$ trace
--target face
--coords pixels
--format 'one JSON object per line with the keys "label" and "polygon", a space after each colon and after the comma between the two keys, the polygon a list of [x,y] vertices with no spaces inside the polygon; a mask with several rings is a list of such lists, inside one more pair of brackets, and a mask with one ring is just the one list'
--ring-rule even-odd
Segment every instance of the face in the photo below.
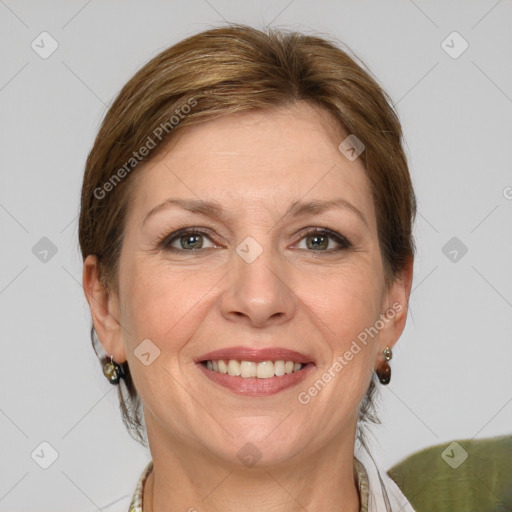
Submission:
{"label": "face", "polygon": [[239,464],[238,453],[249,442],[260,451],[262,465],[310,457],[335,441],[353,445],[359,406],[383,349],[394,344],[404,327],[407,290],[397,283],[386,290],[370,183],[361,160],[348,160],[337,147],[347,134],[337,133],[328,114],[303,103],[287,109],[236,114],[181,130],[164,153],[132,177],[134,187],[127,218],[119,268],[119,295],[109,299],[108,308],[118,323],[96,326],[100,340],[116,361],[127,361],[143,405],[150,442],[171,443]]}

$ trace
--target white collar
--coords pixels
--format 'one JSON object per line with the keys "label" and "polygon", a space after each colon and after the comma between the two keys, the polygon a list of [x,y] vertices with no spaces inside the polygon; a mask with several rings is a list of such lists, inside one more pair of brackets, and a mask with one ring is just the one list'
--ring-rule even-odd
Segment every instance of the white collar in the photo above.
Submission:
{"label": "white collar", "polygon": [[368,496],[368,512],[415,512],[412,506],[396,484],[385,472],[380,472],[372,456],[364,447],[355,454],[355,458],[359,461],[366,471],[368,482],[369,491]]}

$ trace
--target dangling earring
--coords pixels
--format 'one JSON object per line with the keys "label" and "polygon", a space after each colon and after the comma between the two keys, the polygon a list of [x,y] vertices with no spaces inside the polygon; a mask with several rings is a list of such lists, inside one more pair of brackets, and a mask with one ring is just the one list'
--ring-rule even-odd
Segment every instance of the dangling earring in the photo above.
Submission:
{"label": "dangling earring", "polygon": [[103,368],[103,372],[111,384],[118,384],[120,379],[122,378],[122,370],[119,364],[113,361],[113,357],[111,354],[110,360],[105,363]]}
{"label": "dangling earring", "polygon": [[390,347],[386,347],[383,351],[384,358],[385,358],[384,362],[380,364],[376,370],[375,370],[381,384],[385,385],[389,384],[391,376],[391,368],[387,361],[392,360],[392,352]]}

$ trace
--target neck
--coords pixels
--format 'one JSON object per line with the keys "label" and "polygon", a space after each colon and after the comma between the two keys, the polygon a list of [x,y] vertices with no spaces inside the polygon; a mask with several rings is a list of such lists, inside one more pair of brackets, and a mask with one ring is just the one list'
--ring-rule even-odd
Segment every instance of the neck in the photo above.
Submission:
{"label": "neck", "polygon": [[172,512],[176,511],[205,512],[229,512],[243,510],[247,512],[257,512],[264,510],[275,512],[317,512],[356,512],[360,510],[359,495],[354,478],[353,459],[354,438],[338,437],[319,451],[295,457],[279,464],[256,465],[246,468],[216,456],[208,451],[186,446],[182,443],[158,443],[158,432],[148,428],[148,436],[152,449],[153,469],[145,483],[143,498],[143,512]]}

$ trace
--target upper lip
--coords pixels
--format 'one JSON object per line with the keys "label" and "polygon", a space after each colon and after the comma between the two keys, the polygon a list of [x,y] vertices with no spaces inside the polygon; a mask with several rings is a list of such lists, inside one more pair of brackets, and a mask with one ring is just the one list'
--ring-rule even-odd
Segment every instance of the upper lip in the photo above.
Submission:
{"label": "upper lip", "polygon": [[224,360],[253,361],[253,362],[282,360],[287,361],[291,360],[296,363],[306,364],[314,361],[310,356],[291,350],[280,347],[256,348],[238,346],[218,349],[202,355],[195,359],[196,363],[210,360],[213,361]]}

